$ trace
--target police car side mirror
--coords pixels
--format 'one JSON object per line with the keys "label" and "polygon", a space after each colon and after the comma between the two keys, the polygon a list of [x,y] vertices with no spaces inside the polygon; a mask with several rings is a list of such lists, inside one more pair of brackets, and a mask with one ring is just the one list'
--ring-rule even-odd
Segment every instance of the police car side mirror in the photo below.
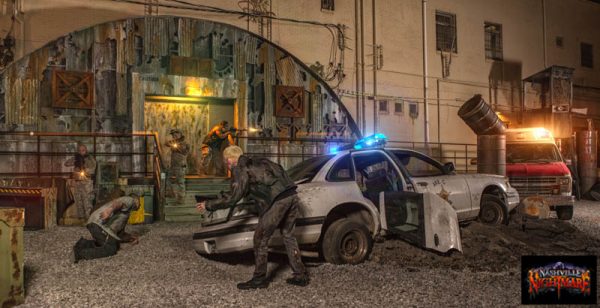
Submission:
{"label": "police car side mirror", "polygon": [[444,174],[453,174],[455,172],[455,168],[454,163],[450,162],[443,164],[443,168]]}

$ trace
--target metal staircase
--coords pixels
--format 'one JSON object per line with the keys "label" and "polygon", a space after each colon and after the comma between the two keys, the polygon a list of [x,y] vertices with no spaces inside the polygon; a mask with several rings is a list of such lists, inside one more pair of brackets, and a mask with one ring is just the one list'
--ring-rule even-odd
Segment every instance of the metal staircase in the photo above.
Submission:
{"label": "metal staircase", "polygon": [[166,198],[164,207],[165,221],[170,222],[188,222],[201,221],[203,217],[202,214],[198,213],[195,207],[196,202],[195,195],[216,195],[223,191],[228,191],[230,187],[230,183],[228,178],[186,178],[186,194],[183,204],[177,204],[175,198]]}

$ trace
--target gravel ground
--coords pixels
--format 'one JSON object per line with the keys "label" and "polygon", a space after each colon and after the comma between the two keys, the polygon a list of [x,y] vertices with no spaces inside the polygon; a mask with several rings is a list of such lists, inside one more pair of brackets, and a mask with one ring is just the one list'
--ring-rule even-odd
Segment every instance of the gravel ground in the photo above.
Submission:
{"label": "gravel ground", "polygon": [[304,288],[289,286],[285,282],[289,272],[285,257],[274,255],[269,265],[274,278],[268,290],[238,291],[235,284],[251,277],[253,258],[251,254],[209,258],[199,256],[192,249],[191,234],[199,228],[196,224],[177,224],[161,223],[132,227],[129,231],[142,235],[138,246],[124,245],[115,257],[72,264],[72,246],[80,236],[90,237],[85,229],[77,227],[58,227],[51,230],[25,233],[25,275],[26,301],[23,307],[90,307],[209,306],[213,307],[234,306],[353,306],[425,306],[438,305],[446,307],[473,306],[513,307],[520,304],[519,258],[521,254],[541,253],[556,254],[598,254],[600,231],[600,202],[578,202],[574,219],[569,223],[553,220],[529,223],[525,233],[515,224],[493,228],[474,223],[462,229],[464,253],[445,256],[422,250],[399,240],[389,240],[375,245],[371,260],[356,266],[338,266],[307,260],[307,264],[311,277],[311,284]]}

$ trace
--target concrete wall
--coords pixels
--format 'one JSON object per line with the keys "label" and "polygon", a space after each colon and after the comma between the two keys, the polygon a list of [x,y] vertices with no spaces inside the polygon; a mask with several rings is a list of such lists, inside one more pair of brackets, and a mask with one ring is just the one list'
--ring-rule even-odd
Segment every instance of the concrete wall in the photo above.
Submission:
{"label": "concrete wall", "polygon": [[[575,84],[600,87],[600,37],[596,34],[600,26],[600,5],[583,0],[429,0],[427,12],[429,75],[430,141],[475,143],[476,137],[456,115],[459,106],[474,94],[479,93],[499,111],[514,111],[520,104],[520,80],[554,64],[575,67]],[[384,66],[378,73],[377,93],[383,96],[404,97],[406,102],[419,102],[419,116],[415,120],[408,115],[408,103],[402,116],[391,113],[380,116],[379,130],[389,135],[390,139],[423,141],[423,60],[421,26],[421,0],[376,0],[376,18],[377,44],[383,44]],[[99,23],[143,14],[143,6],[107,1],[55,0],[51,1],[29,0],[23,3],[25,26],[23,52],[32,51],[53,39],[70,31]],[[355,0],[335,1],[335,12],[321,11],[319,0],[273,0],[272,8],[275,16],[345,25],[347,38],[344,62],[345,80],[340,84],[339,89],[356,91],[355,32],[360,27],[355,22]],[[319,26],[277,21],[273,21],[272,40],[308,64],[318,61],[326,65],[329,61],[331,38],[329,31]],[[451,57],[450,77],[442,78],[441,54],[435,48],[435,10],[456,14],[458,37],[458,52]],[[487,21],[501,24],[503,28],[504,62],[485,60],[483,23]],[[373,93],[372,70],[372,22],[371,1],[363,0],[364,22],[365,92]],[[257,32],[257,25],[237,16],[175,9],[159,8],[159,14],[189,16],[231,24]],[[593,69],[581,68],[579,45],[581,41],[593,44],[596,64]],[[206,0],[193,2],[229,9],[239,10],[238,1]],[[366,99],[366,133],[373,132],[373,108],[376,102]],[[343,102],[356,120],[356,97],[343,94]],[[564,37],[564,48],[556,47],[554,38],[559,35]],[[544,62],[544,10],[546,14],[546,54]]]}

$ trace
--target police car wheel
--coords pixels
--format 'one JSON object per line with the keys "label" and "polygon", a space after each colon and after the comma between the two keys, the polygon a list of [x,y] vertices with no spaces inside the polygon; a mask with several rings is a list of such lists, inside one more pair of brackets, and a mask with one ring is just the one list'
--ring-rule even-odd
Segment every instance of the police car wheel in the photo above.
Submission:
{"label": "police car wheel", "polygon": [[369,231],[364,225],[348,219],[344,218],[336,221],[329,226],[326,231],[322,243],[322,250],[325,261],[334,264],[357,264],[363,262],[370,255],[373,244],[373,240]]}
{"label": "police car wheel", "polygon": [[500,224],[504,221],[505,217],[503,202],[499,197],[493,195],[483,194],[480,208],[479,219],[484,224],[496,225]]}

